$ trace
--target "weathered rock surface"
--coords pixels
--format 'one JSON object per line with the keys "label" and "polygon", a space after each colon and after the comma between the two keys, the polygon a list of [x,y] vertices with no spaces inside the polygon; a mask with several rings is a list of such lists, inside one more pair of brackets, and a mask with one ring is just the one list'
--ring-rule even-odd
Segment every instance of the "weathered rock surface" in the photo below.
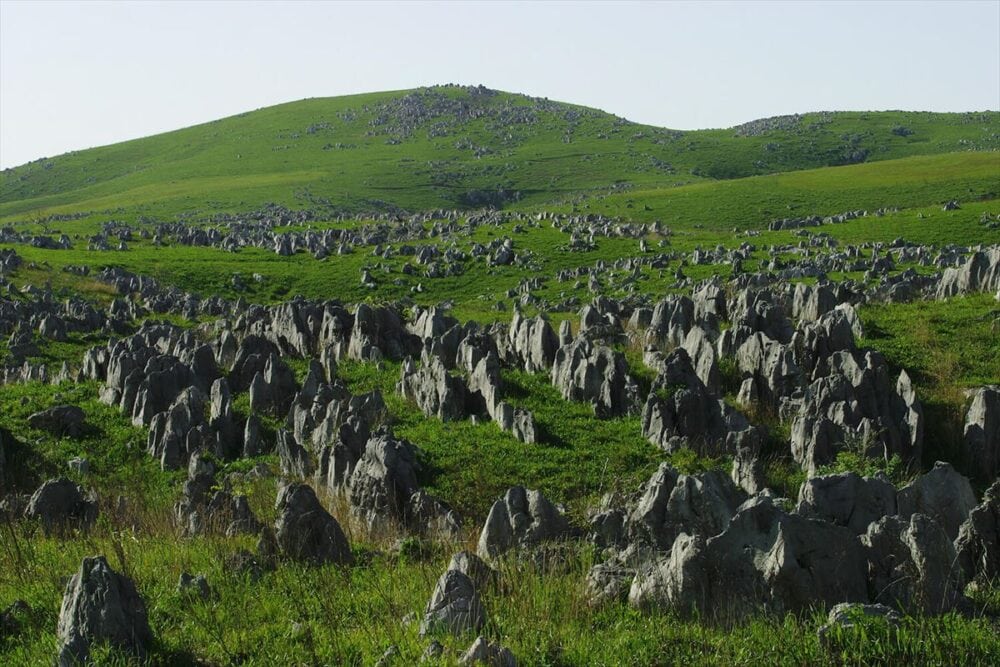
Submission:
{"label": "weathered rock surface", "polygon": [[978,292],[995,292],[1000,290],[1000,247],[994,247],[984,251],[974,252],[962,265],[956,268],[946,268],[943,273],[937,291],[938,299]]}
{"label": "weathered rock surface", "polygon": [[561,347],[555,355],[551,377],[553,386],[557,387],[564,399],[585,402],[592,405],[596,416],[603,419],[638,413],[640,399],[638,386],[628,372],[628,367],[623,354],[605,346],[595,346],[585,338],[578,338],[568,346]]}
{"label": "weathered rock surface", "polygon": [[934,520],[952,541],[956,538],[960,527],[976,504],[975,496],[969,481],[961,475],[948,463],[936,462],[932,470],[920,476],[899,491],[897,496],[898,512],[900,516],[907,518],[914,514],[923,514]]}
{"label": "weathered rock surface", "polygon": [[402,522],[407,502],[419,488],[416,478],[416,465],[415,450],[412,444],[405,440],[398,439],[386,432],[373,435],[364,448],[364,452],[354,469],[349,480],[349,498],[352,510],[372,528],[390,521]]}
{"label": "weathered rock surface", "polygon": [[468,665],[483,664],[489,667],[517,667],[517,661],[509,649],[497,643],[488,641],[480,635],[458,661],[460,665]]}
{"label": "weathered rock surface", "polygon": [[463,420],[467,415],[468,388],[462,379],[450,374],[442,361],[436,357],[430,357],[417,369],[411,360],[404,362],[401,371],[401,377],[397,391],[409,400],[413,400],[425,415],[437,417],[443,421]]}
{"label": "weathered rock surface", "polygon": [[958,536],[955,542],[956,556],[967,580],[983,584],[994,580],[1000,576],[1000,481],[997,481],[985,492],[981,503],[974,508],[965,522],[961,525]]}
{"label": "weathered rock surface", "polygon": [[650,545],[661,551],[669,551],[680,533],[703,535],[709,537],[723,532],[747,496],[734,485],[731,479],[719,471],[711,471],[690,476],[679,473],[667,463],[663,463],[646,484],[640,499],[628,518],[627,531],[632,542],[639,542]]}
{"label": "weathered rock surface", "polygon": [[281,553],[291,559],[319,564],[328,563],[348,564],[353,562],[353,555],[346,537],[337,521],[323,508],[311,487],[301,483],[293,483],[282,488],[278,496],[276,505],[279,515],[275,524],[275,536]]}
{"label": "weathered rock surface", "polygon": [[561,539],[569,536],[569,524],[561,512],[537,490],[527,490],[522,487],[511,487],[505,495],[492,506],[480,536],[478,544],[478,555],[488,561],[496,559],[511,549],[537,546],[542,542]]}
{"label": "weathered rock surface", "polygon": [[910,613],[937,614],[949,611],[961,603],[965,581],[962,569],[956,566],[956,554],[953,544],[940,525],[932,519],[922,514],[913,514],[908,520],[897,516],[884,517],[870,525],[861,541],[870,549],[869,566],[870,588],[874,601],[884,603]]}
{"label": "weathered rock surface", "polygon": [[559,340],[548,321],[540,316],[533,318],[525,318],[518,311],[514,316],[510,325],[505,346],[511,353],[510,362],[528,372],[537,372],[546,371],[552,366],[556,353],[559,348]]}
{"label": "weathered rock surface", "polygon": [[96,500],[84,492],[82,487],[65,478],[47,480],[33,493],[25,510],[25,516],[30,519],[39,520],[46,534],[59,534],[73,529],[88,530],[97,518],[98,510]]}
{"label": "weathered rock surface", "polygon": [[67,667],[88,663],[90,643],[104,640],[117,648],[131,652],[141,659],[145,658],[153,638],[148,622],[146,607],[133,582],[112,570],[103,556],[84,558],[79,570],[68,581],[63,598],[58,623],[58,665]]}
{"label": "weathered rock surface", "polygon": [[818,629],[817,634],[821,644],[828,645],[835,631],[841,631],[853,629],[861,619],[871,619],[876,618],[883,619],[891,627],[897,627],[902,621],[902,616],[893,609],[883,604],[839,603],[830,610],[826,623]]}
{"label": "weathered rock surface", "polygon": [[877,478],[863,478],[853,472],[810,478],[800,487],[797,511],[802,516],[822,519],[848,528],[858,535],[865,533],[870,523],[883,517],[896,514],[896,489],[888,480]]}
{"label": "weathered rock surface", "polygon": [[721,534],[707,538],[682,534],[675,540],[669,556],[640,572],[633,582],[629,595],[630,603],[636,606],[664,606],[683,612],[694,610],[704,617],[735,618],[759,611],[762,606],[779,612],[802,610],[813,605],[868,601],[867,562],[860,541],[849,530],[821,521],[806,519],[780,510],[768,498],[758,497],[745,503]]}
{"label": "weathered rock surface", "polygon": [[658,361],[659,372],[642,412],[642,426],[644,436],[665,451],[672,452],[683,447],[687,447],[705,455],[716,456],[735,448],[738,441],[744,438],[754,440],[758,435],[749,432],[741,436],[736,434],[751,429],[750,423],[743,415],[712,394],[697,374],[686,351],[680,347]]}
{"label": "weathered rock surface", "polygon": [[988,482],[996,479],[1000,472],[1000,386],[985,386],[976,391],[966,416],[964,431],[964,452],[966,467],[977,478]]}
{"label": "weathered rock surface", "polygon": [[461,571],[449,569],[439,579],[426,608],[420,628],[420,634],[424,635],[444,630],[456,635],[471,631],[478,631],[485,625],[487,617],[472,579]]}

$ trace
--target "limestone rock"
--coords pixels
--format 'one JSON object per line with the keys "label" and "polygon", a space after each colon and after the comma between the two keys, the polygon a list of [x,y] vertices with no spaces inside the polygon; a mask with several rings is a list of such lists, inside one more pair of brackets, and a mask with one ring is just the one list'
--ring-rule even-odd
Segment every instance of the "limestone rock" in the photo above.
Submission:
{"label": "limestone rock", "polygon": [[112,570],[103,556],[84,558],[80,568],[67,583],[61,606],[57,631],[59,650],[57,664],[61,667],[88,663],[90,642],[104,641],[144,659],[152,641],[152,634],[148,622],[146,607],[133,582]]}
{"label": "limestone rock", "polygon": [[478,631],[486,624],[486,614],[472,580],[465,574],[457,570],[448,569],[439,579],[426,608],[420,628],[420,635],[424,635],[442,630],[458,635],[471,631]]}
{"label": "limestone rock", "polygon": [[568,522],[561,512],[537,490],[527,490],[522,487],[512,487],[491,508],[478,542],[478,554],[487,561],[496,559],[511,549],[535,546],[545,541],[562,539],[570,534]]}
{"label": "limestone rock", "polygon": [[337,522],[321,505],[311,487],[301,483],[292,483],[281,489],[276,504],[279,515],[275,524],[275,536],[281,553],[291,559],[319,564],[332,563],[348,564],[353,562],[353,556],[346,537]]}

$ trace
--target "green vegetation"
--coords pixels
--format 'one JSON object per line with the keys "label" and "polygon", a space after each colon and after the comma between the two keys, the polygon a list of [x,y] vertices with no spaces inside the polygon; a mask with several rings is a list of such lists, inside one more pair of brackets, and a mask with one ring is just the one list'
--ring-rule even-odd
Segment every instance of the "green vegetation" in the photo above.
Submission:
{"label": "green vegetation", "polygon": [[[751,272],[775,259],[793,265],[803,259],[795,247],[824,235],[831,244],[914,242],[935,248],[1000,243],[1000,113],[845,112],[765,119],[732,129],[683,132],[638,125],[592,109],[479,89],[437,88],[288,103],[161,135],[32,162],[0,173],[0,231],[70,237],[72,250],[51,250],[24,243],[0,243],[23,258],[3,298],[31,300],[24,287],[50,287],[56,298],[79,297],[106,307],[117,295],[96,274],[117,267],[196,294],[271,304],[295,297],[446,306],[459,320],[508,321],[524,281],[538,281],[523,312],[547,311],[554,324],[571,319],[595,296],[660,298],[678,289],[675,270],[695,280],[732,274],[730,264],[681,264],[694,250],[751,246],[744,268]],[[23,494],[51,476],[67,475],[97,491],[102,515],[92,533],[61,540],[44,537],[29,522],[0,518],[0,609],[20,598],[31,606],[20,635],[0,637],[0,664],[51,664],[63,582],[87,554],[106,553],[112,566],[134,578],[149,607],[156,664],[372,664],[391,645],[398,646],[400,664],[414,664],[428,643],[404,617],[420,614],[454,547],[400,535],[371,535],[334,499],[325,499],[350,536],[359,563],[351,568],[282,565],[255,583],[234,573],[225,558],[255,542],[248,537],[182,537],[172,515],[185,473],[163,471],[145,452],[147,432],[98,399],[97,382],[0,385],[0,424],[21,443],[7,453],[9,488]],[[577,542],[559,551],[564,558],[544,574],[515,561],[503,564],[500,584],[483,595],[491,619],[485,633],[509,646],[522,664],[1000,664],[1000,595],[995,585],[973,592],[980,617],[907,618],[898,630],[867,620],[821,644],[815,633],[826,617],[822,611],[717,625],[656,610],[640,612],[623,603],[588,607],[582,581],[600,554]],[[504,400],[532,412],[542,436],[537,444],[522,444],[492,423],[440,422],[396,394],[400,364],[342,361],[337,372],[355,394],[376,389],[384,394],[394,432],[419,447],[419,483],[466,517],[464,547],[473,547],[477,529],[494,501],[512,484],[535,488],[566,507],[577,528],[605,493],[634,494],[663,460],[686,472],[730,468],[731,460],[700,457],[688,449],[665,455],[642,437],[639,416],[597,421],[588,405],[563,400],[546,375],[504,370]],[[960,446],[967,389],[1000,381],[1000,306],[990,293],[957,299],[860,307],[866,345],[884,355],[893,373],[909,372],[927,416],[923,467],[943,458],[963,469]],[[453,276],[432,278],[412,255],[375,256],[370,246],[318,260],[304,251],[285,258],[266,248],[223,249],[151,240],[157,224],[178,222],[226,232],[228,214],[251,216],[272,204],[311,214],[273,231],[320,232],[370,225],[370,214],[458,209],[455,232],[407,243],[436,245],[466,253]],[[758,406],[748,416],[769,431],[763,453],[768,487],[793,500],[806,476],[789,458],[790,423]],[[535,213],[613,216],[627,223],[663,223],[644,253],[637,238],[594,236],[590,250],[570,249],[570,234]],[[80,439],[59,438],[26,426],[31,413],[66,402],[87,412],[87,430]],[[108,342],[107,333],[71,334],[66,342],[41,341],[34,362],[77,368],[85,349]],[[878,462],[863,456],[860,442],[823,471],[885,472],[898,485],[916,473],[896,459]],[[263,522],[275,520],[275,479],[246,476],[232,482]],[[869,216],[797,231],[766,231],[773,219],[824,216],[864,209]],[[87,250],[88,240],[111,221],[127,222],[134,232],[126,251]],[[470,249],[509,237],[522,263],[490,267]],[[181,571],[205,573],[217,596],[202,602],[175,590]],[[656,378],[636,345],[619,345],[644,393]],[[487,207],[525,214],[527,218],[469,227],[468,215]],[[726,401],[734,401],[742,377],[733,359],[722,359],[719,367]],[[262,465],[276,472],[274,455],[224,463],[220,477]],[[619,259],[674,253],[660,268],[621,269]],[[556,274],[597,266],[593,291],[586,278],[559,281]],[[474,637],[440,638],[454,659]],[[91,472],[83,478],[65,467],[74,455],[87,458]],[[829,275],[829,279],[871,282],[863,270]],[[273,416],[262,419],[267,441],[285,422]],[[900,262],[896,271],[935,272],[934,265]],[[249,413],[249,397],[243,393],[233,400],[237,415]],[[122,664],[123,656],[98,651],[101,664]],[[196,325],[177,315],[149,315],[186,327]],[[10,360],[8,336],[1,336],[0,363]],[[301,382],[307,362],[287,360]],[[372,274],[376,288],[361,285],[362,271]],[[88,278],[67,270],[89,266]]]}
{"label": "green vegetation", "polygon": [[[417,561],[385,551],[368,557],[363,564],[344,569],[333,566],[306,568],[288,564],[254,582],[225,570],[223,556],[250,545],[244,540],[218,538],[180,539],[139,535],[102,534],[66,543],[36,538],[21,542],[25,558],[17,568],[0,568],[0,599],[23,598],[31,605],[28,640],[0,645],[9,664],[49,664],[52,660],[63,573],[74,572],[83,557],[97,552],[116,554],[109,563],[133,577],[146,601],[157,639],[153,657],[157,664],[371,664],[391,645],[398,646],[400,664],[416,664],[428,642],[418,637],[418,622],[403,624],[400,620],[409,613],[419,618],[437,578],[445,569],[450,554],[434,552]],[[985,619],[966,619],[954,614],[935,619],[911,618],[896,632],[874,620],[834,635],[831,650],[823,648],[815,634],[825,614],[756,619],[733,627],[715,626],[657,611],[640,612],[621,604],[589,609],[580,584],[591,562],[586,553],[574,553],[563,567],[543,575],[529,567],[506,563],[498,587],[484,592],[484,602],[491,616],[484,633],[508,645],[523,665],[609,665],[724,664],[728,665],[883,664],[911,661],[918,664],[991,664],[1000,659],[996,625]],[[205,573],[217,596],[205,601],[178,593],[174,588],[181,571]],[[451,653],[450,660],[432,664],[452,664],[475,636],[454,637],[436,636]],[[105,664],[120,664],[121,657],[104,653]]]}
{"label": "green vegetation", "polygon": [[821,113],[761,121],[730,129],[683,132],[635,124],[592,109],[505,93],[453,87],[307,100],[275,106],[165,134],[44,159],[3,172],[0,182],[0,217],[29,219],[33,216],[82,211],[108,211],[115,215],[167,216],[245,210],[273,202],[292,207],[332,211],[413,210],[475,206],[516,201],[534,205],[583,194],[606,194],[622,187],[643,190],[713,179],[726,179],[804,169],[1000,147],[1000,113],[948,114],[899,112]]}

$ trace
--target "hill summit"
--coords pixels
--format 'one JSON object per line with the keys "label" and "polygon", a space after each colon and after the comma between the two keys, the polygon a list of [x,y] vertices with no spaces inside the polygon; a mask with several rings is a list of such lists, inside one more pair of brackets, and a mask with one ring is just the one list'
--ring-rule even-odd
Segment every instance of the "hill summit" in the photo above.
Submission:
{"label": "hill summit", "polygon": [[246,210],[270,203],[331,213],[492,207],[563,202],[636,188],[649,189],[821,167],[970,150],[994,150],[1000,147],[1000,113],[818,112],[756,120],[728,129],[681,131],[638,124],[595,109],[475,86],[449,86],[306,100],[278,105],[159,135],[71,153],[5,170],[0,177],[0,216],[120,210],[170,215]]}

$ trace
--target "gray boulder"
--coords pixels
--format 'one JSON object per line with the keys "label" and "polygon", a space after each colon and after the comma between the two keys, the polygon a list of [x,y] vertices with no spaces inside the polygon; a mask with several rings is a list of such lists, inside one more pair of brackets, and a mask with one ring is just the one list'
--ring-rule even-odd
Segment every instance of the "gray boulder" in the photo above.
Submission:
{"label": "gray boulder", "polygon": [[966,294],[983,291],[992,293],[1000,289],[1000,247],[995,246],[983,251],[974,252],[961,266],[954,268],[946,268],[943,273],[937,291],[937,298],[941,299]]}
{"label": "gray boulder", "polygon": [[693,326],[686,335],[680,347],[688,352],[695,371],[698,377],[710,393],[715,394],[719,393],[721,380],[716,359],[716,350],[707,332],[701,326]]}
{"label": "gray boulder", "polygon": [[963,603],[964,573],[957,565],[954,546],[942,527],[932,519],[922,514],[914,514],[908,519],[896,516],[885,517],[871,524],[861,539],[868,549],[870,588],[874,600],[914,614],[937,614],[949,611]]}
{"label": "gray boulder", "polygon": [[902,616],[893,609],[883,604],[839,603],[830,610],[826,623],[818,629],[817,634],[821,644],[828,647],[831,643],[835,632],[854,629],[862,619],[883,619],[891,627],[896,627],[902,623]]}
{"label": "gray boulder", "polygon": [[652,443],[669,452],[686,447],[706,455],[716,456],[728,450],[730,435],[750,429],[750,424],[744,416],[711,393],[697,374],[686,351],[678,347],[659,362],[659,373],[653,385],[642,412],[643,435]]}
{"label": "gray boulder", "polygon": [[261,423],[259,418],[252,414],[247,417],[243,431],[242,457],[247,458],[258,456],[265,452],[264,442],[261,433]]}
{"label": "gray boulder", "polygon": [[77,528],[83,530],[89,529],[97,518],[98,510],[96,499],[86,494],[80,486],[65,478],[47,480],[33,493],[25,510],[26,518],[40,521],[45,534],[59,534]]}
{"label": "gray boulder", "polygon": [[461,521],[459,516],[446,504],[421,488],[413,493],[405,504],[403,523],[407,528],[415,533],[441,539],[455,540],[461,538]]}
{"label": "gray boulder", "polygon": [[350,564],[354,559],[346,537],[337,521],[323,508],[311,487],[301,483],[292,483],[281,489],[276,504],[278,515],[275,525],[275,537],[281,553],[290,559],[318,564],[329,563]]}
{"label": "gray boulder", "polygon": [[631,583],[635,576],[634,569],[611,563],[601,563],[592,567],[588,573],[585,582],[585,594],[588,604],[595,607],[607,603],[621,602],[627,599]]}
{"label": "gray boulder", "polygon": [[158,460],[164,470],[176,469],[184,466],[190,454],[201,446],[199,427],[205,424],[205,395],[195,387],[188,387],[179,393],[166,411],[157,414],[151,419],[146,451],[154,458]]}
{"label": "gray boulder", "polygon": [[301,479],[309,477],[315,469],[315,463],[310,452],[297,442],[293,433],[285,429],[279,429],[276,434],[276,450],[278,454],[280,467],[282,474]]}
{"label": "gray boulder", "polygon": [[968,518],[961,526],[955,544],[957,558],[967,580],[985,584],[1000,577],[1000,481],[996,481],[985,493],[982,502],[971,511]]}
{"label": "gray boulder", "polygon": [[401,369],[401,379],[397,386],[398,392],[406,398],[415,402],[426,416],[435,416],[443,421],[452,421],[464,419],[467,415],[468,389],[463,379],[450,374],[442,361],[436,357],[429,357],[418,370],[410,359],[404,362]]}
{"label": "gray boulder", "polygon": [[448,570],[455,570],[463,573],[471,579],[476,590],[484,590],[496,582],[499,574],[473,552],[465,550],[453,554],[448,566]]}
{"label": "gray boulder", "polygon": [[657,303],[651,315],[649,325],[646,334],[646,342],[661,350],[670,347],[680,346],[693,325],[695,320],[695,303],[688,296],[677,296],[671,295]]}
{"label": "gray boulder", "polygon": [[736,358],[738,366],[747,379],[753,379],[757,395],[746,397],[777,409],[783,398],[792,396],[803,384],[803,374],[796,362],[792,348],[770,338],[761,332],[754,334],[736,350]]}
{"label": "gray boulder", "polygon": [[508,331],[508,339],[506,343],[513,355],[512,361],[528,372],[534,373],[548,370],[552,365],[559,346],[559,340],[548,321],[540,315],[533,318],[526,318],[516,311]]}
{"label": "gray boulder", "polygon": [[349,491],[348,495],[352,511],[372,528],[404,523],[407,504],[419,488],[416,478],[416,452],[412,444],[405,440],[395,438],[389,432],[383,431],[374,435],[367,443],[360,459],[354,468],[348,483]]}
{"label": "gray boulder", "polygon": [[634,580],[629,595],[630,604],[640,607],[663,606],[683,613],[693,611],[703,617],[732,619],[759,612],[761,606],[781,613],[801,611],[817,605],[867,601],[867,563],[861,543],[849,530],[821,521],[808,519],[783,512],[766,497],[759,496],[744,504],[721,534],[708,538],[683,534],[677,537],[668,557],[641,571]]}
{"label": "gray boulder", "polygon": [[827,312],[833,309],[837,304],[836,296],[832,288],[828,285],[810,285],[803,283],[796,283],[792,301],[792,317],[804,321],[814,321]]}
{"label": "gray boulder", "polygon": [[766,488],[766,477],[764,463],[761,457],[759,444],[756,446],[742,446],[736,447],[730,477],[736,486],[749,495],[756,495]]}
{"label": "gray boulder", "polygon": [[650,545],[659,550],[669,551],[680,533],[696,534],[708,537],[722,533],[747,495],[737,488],[729,477],[719,471],[711,471],[690,476],[679,473],[667,463],[663,463],[646,484],[640,499],[628,518],[627,529],[631,541]]}
{"label": "gray boulder", "polygon": [[623,354],[605,346],[596,346],[585,338],[578,338],[568,346],[561,347],[555,355],[551,376],[552,385],[559,389],[563,399],[591,403],[597,417],[603,419],[638,413],[640,399],[638,386],[628,372],[628,366]]}
{"label": "gray boulder", "polygon": [[85,413],[80,407],[68,405],[59,405],[33,414],[28,417],[28,425],[32,428],[45,431],[59,437],[65,436],[76,438],[82,435],[84,429]]}
{"label": "gray boulder", "polygon": [[888,458],[895,454],[904,461],[919,460],[923,436],[923,416],[920,404],[907,374],[902,372],[893,388],[885,359],[875,352],[854,352],[846,350],[833,353],[825,360],[823,369],[816,368],[814,376],[822,370],[826,374],[816,378],[805,390],[792,426],[792,455],[803,469],[812,474],[822,465],[832,462],[840,450],[853,446],[862,448],[867,456]]}
{"label": "gray boulder", "polygon": [[466,665],[483,664],[489,667],[517,667],[517,662],[510,650],[497,643],[487,641],[484,637],[479,636],[459,660],[459,665]]}
{"label": "gray boulder", "polygon": [[50,339],[55,341],[62,342],[67,340],[67,330],[65,321],[60,317],[53,315],[46,315],[41,321],[38,332],[41,337]]}
{"label": "gray boulder", "polygon": [[938,523],[951,541],[956,538],[960,528],[976,505],[976,499],[969,481],[957,472],[950,464],[938,461],[931,471],[920,476],[900,490],[897,496],[898,512],[901,517],[906,518],[918,513],[926,515]]}
{"label": "gray boulder", "polygon": [[79,570],[68,581],[63,598],[57,627],[58,647],[57,666],[66,667],[89,663],[89,650],[91,642],[107,642],[116,648],[126,650],[144,660],[153,638],[148,622],[146,606],[130,579],[113,571],[103,556],[84,558]]}
{"label": "gray boulder", "polygon": [[512,487],[491,508],[478,541],[478,555],[488,561],[496,559],[511,549],[537,546],[543,542],[562,539],[569,535],[569,524],[563,514],[537,490],[527,490],[522,487]]}
{"label": "gray boulder", "polygon": [[366,304],[359,304],[354,314],[354,323],[347,349],[347,356],[352,359],[376,361],[385,358],[401,361],[406,355],[413,356],[419,353],[421,342],[419,338],[407,332],[402,319],[395,309],[385,306],[370,306]]}
{"label": "gray boulder", "polygon": [[182,595],[193,595],[198,597],[203,600],[208,600],[211,596],[212,592],[206,578],[203,574],[193,575],[187,572],[182,572],[179,577],[176,591]]}
{"label": "gray boulder", "polygon": [[445,631],[458,635],[471,631],[478,631],[486,624],[486,614],[472,579],[461,571],[448,569],[439,579],[426,608],[420,627],[421,636],[441,631]]}
{"label": "gray boulder", "polygon": [[995,480],[1000,472],[1000,386],[984,386],[976,391],[966,416],[964,431],[964,452],[966,467],[974,477],[987,482]]}
{"label": "gray boulder", "polygon": [[896,489],[889,481],[879,478],[863,478],[853,472],[810,478],[800,487],[797,513],[803,516],[822,519],[847,528],[859,535],[866,532],[870,523],[883,517],[896,514]]}

